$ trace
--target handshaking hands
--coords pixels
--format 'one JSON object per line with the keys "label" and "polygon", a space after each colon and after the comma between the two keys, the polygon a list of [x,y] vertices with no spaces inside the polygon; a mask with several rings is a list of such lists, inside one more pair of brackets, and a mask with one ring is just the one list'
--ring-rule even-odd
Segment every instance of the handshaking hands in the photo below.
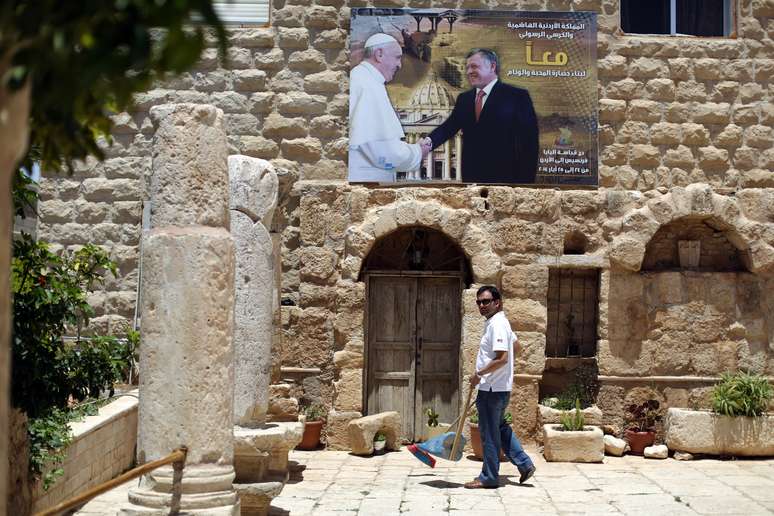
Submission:
{"label": "handshaking hands", "polygon": [[430,137],[426,137],[419,141],[422,154],[423,161],[430,152],[431,152],[432,148],[432,141]]}

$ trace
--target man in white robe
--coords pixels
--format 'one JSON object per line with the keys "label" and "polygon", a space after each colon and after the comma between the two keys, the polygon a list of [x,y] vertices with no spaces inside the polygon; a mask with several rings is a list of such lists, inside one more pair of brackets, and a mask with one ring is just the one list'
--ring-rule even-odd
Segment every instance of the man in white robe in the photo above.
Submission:
{"label": "man in white robe", "polygon": [[388,96],[385,83],[391,81],[401,64],[402,50],[397,41],[389,35],[377,33],[366,40],[363,61],[353,68],[350,74],[350,97],[349,112],[350,130],[349,153],[349,180],[355,182],[392,182],[396,180],[396,172],[406,172],[418,169],[422,160],[431,149],[426,142],[409,144],[401,140],[405,137],[401,124]]}

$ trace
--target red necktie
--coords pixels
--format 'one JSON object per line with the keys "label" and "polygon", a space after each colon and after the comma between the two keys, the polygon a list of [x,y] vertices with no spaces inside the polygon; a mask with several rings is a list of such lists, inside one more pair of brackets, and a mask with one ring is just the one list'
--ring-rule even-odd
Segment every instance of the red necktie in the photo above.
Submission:
{"label": "red necktie", "polygon": [[481,112],[483,108],[483,99],[486,94],[483,89],[478,92],[476,97],[475,106],[475,118],[477,123],[479,119]]}

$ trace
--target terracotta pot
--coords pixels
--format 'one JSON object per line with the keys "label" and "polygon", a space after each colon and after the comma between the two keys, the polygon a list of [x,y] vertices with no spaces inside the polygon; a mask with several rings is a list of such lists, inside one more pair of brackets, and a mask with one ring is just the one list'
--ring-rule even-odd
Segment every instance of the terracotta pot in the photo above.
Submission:
{"label": "terracotta pot", "polygon": [[[473,453],[476,458],[483,461],[483,449],[479,429],[477,424],[471,423],[469,421],[470,437],[471,435],[470,442],[473,449]],[[500,461],[505,462],[509,460],[501,451],[500,456]]]}
{"label": "terracotta pot", "polygon": [[630,453],[636,455],[642,455],[645,447],[653,445],[655,441],[655,431],[649,431],[641,432],[636,430],[628,429],[625,432],[625,439],[630,447]]}
{"label": "terracotta pot", "polygon": [[321,432],[324,422],[320,420],[321,421],[308,421],[305,423],[304,430],[301,442],[295,447],[300,450],[315,450],[319,445]]}

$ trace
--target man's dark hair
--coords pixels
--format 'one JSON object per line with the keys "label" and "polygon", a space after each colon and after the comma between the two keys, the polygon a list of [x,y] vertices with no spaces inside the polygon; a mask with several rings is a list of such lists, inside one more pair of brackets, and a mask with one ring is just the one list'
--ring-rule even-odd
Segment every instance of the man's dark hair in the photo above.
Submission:
{"label": "man's dark hair", "polygon": [[478,289],[477,293],[477,297],[481,295],[484,292],[490,292],[493,300],[501,300],[501,295],[498,289],[494,286],[488,285],[484,285]]}
{"label": "man's dark hair", "polygon": [[475,54],[479,54],[490,63],[495,63],[495,68],[496,73],[499,77],[500,69],[500,64],[499,59],[495,51],[491,49],[487,48],[473,48],[466,56],[466,60],[475,55]]}

